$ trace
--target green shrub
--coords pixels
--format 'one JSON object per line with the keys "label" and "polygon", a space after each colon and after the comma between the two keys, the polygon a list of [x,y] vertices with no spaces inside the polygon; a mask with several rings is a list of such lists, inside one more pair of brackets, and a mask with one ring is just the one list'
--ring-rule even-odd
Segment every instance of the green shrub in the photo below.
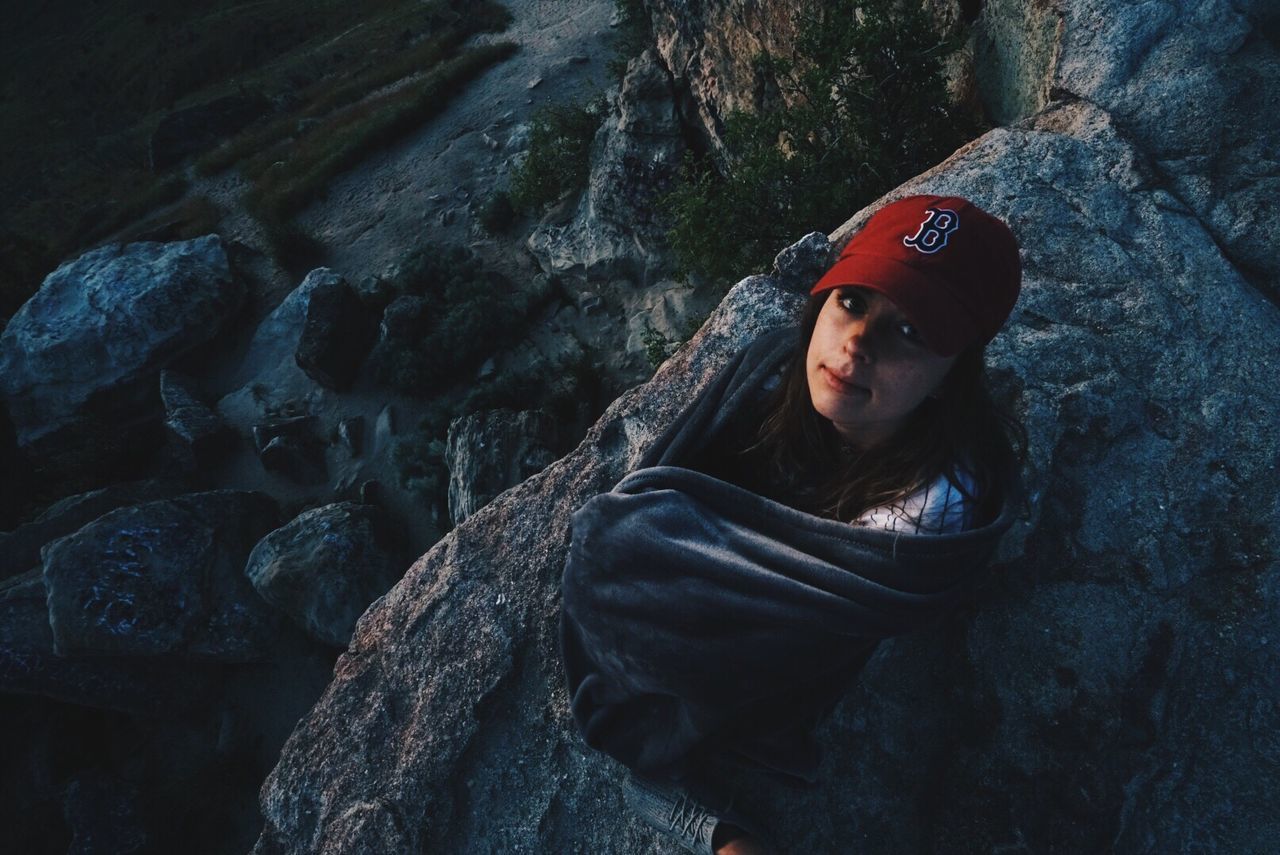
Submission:
{"label": "green shrub", "polygon": [[611,77],[619,81],[624,77],[628,62],[655,43],[649,16],[642,0],[615,0],[615,7],[618,25],[614,32],[613,57],[607,61],[606,67]]}
{"label": "green shrub", "polygon": [[522,290],[498,273],[481,269],[477,260],[466,250],[451,247],[432,257],[430,250],[421,250],[408,258],[393,282],[402,292],[427,298],[417,303],[416,314],[400,319],[403,327],[379,342],[370,358],[379,381],[402,393],[427,397],[463,379],[486,357],[523,332],[529,316],[552,296],[552,287],[544,280]]}
{"label": "green shrub", "polygon": [[454,245],[441,245],[427,243],[416,247],[400,260],[395,273],[389,283],[398,293],[410,295],[443,297],[451,283],[456,288],[477,273],[478,265],[474,255],[465,247]]}
{"label": "green shrub", "polygon": [[598,99],[584,104],[550,105],[539,110],[532,119],[527,156],[513,175],[510,197],[515,208],[522,211],[534,211],[558,200],[566,194],[584,189],[589,177],[589,158],[591,142],[600,125],[604,112],[604,103]]}
{"label": "green shrub", "polygon": [[655,329],[646,320],[646,330],[641,334],[646,350],[646,357],[652,368],[657,369],[662,363],[695,335],[708,318],[708,314],[686,318],[682,325],[680,336],[676,338],[670,339]]}
{"label": "green shrub", "polygon": [[646,357],[651,367],[656,370],[674,351],[672,343],[663,335],[646,322],[646,329],[641,335],[645,348]]}
{"label": "green shrub", "polygon": [[662,203],[673,223],[668,238],[681,266],[711,279],[730,279],[767,267],[779,249],[811,230],[831,231],[854,211],[941,159],[980,130],[949,104],[941,61],[960,44],[938,39],[926,14],[916,5],[901,7],[891,0],[836,0],[816,6],[800,25],[795,63],[760,58],[761,75],[777,80],[790,106],[728,115],[725,124],[726,163],[717,171],[708,160],[687,159],[680,182]]}

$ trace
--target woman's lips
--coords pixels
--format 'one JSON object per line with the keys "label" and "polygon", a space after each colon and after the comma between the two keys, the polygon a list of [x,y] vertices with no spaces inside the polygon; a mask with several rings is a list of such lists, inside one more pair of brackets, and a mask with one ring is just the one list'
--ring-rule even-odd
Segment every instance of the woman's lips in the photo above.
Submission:
{"label": "woman's lips", "polygon": [[828,384],[833,390],[843,394],[856,394],[869,395],[869,389],[844,380],[837,375],[825,366],[821,366],[821,370]]}

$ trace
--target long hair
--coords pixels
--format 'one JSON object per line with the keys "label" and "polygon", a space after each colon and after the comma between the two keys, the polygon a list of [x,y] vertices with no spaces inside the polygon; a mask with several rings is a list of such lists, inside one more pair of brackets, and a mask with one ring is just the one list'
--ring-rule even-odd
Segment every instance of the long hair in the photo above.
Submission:
{"label": "long hair", "polygon": [[[871,509],[903,500],[945,474],[967,498],[976,499],[975,525],[993,520],[1004,502],[1003,488],[1011,482],[1025,455],[1026,435],[1021,425],[996,405],[988,388],[984,361],[985,344],[974,344],[959,355],[936,392],[913,411],[891,439],[862,451],[844,443],[832,424],[812,407],[806,369],[806,355],[819,313],[830,294],[825,291],[810,297],[804,308],[795,350],[782,381],[765,401],[765,413],[754,442],[740,453],[751,455],[769,469],[769,477],[782,482],[793,481],[800,472],[817,479],[813,513],[843,521],[852,521]],[[961,466],[973,479],[975,488],[971,494],[955,472]]]}

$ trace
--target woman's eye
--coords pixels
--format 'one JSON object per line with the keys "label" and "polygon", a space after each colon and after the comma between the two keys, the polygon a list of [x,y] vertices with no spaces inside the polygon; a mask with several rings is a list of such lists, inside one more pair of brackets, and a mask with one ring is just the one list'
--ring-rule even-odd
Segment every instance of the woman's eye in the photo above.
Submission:
{"label": "woman's eye", "polygon": [[839,304],[847,311],[855,313],[861,313],[865,311],[865,300],[860,296],[855,293],[846,293],[841,294],[838,298]]}
{"label": "woman's eye", "polygon": [[915,327],[911,324],[905,322],[899,325],[899,330],[904,337],[915,343],[923,344],[923,341]]}

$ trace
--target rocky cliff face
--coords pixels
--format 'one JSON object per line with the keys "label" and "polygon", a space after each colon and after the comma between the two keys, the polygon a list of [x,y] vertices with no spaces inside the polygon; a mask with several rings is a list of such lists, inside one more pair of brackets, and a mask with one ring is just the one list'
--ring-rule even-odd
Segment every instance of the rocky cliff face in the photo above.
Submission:
{"label": "rocky cliff face", "polygon": [[[1020,120],[987,134],[885,198],[920,192],[964,194],[1011,223],[1022,244],[1026,278],[1021,305],[990,351],[1000,394],[1023,414],[1032,441],[1030,513],[1003,546],[999,579],[976,612],[883,648],[820,735],[827,748],[820,789],[801,792],[745,780],[741,801],[795,851],[1274,851],[1280,844],[1274,768],[1280,761],[1280,657],[1274,635],[1280,610],[1275,489],[1280,399],[1271,375],[1280,317],[1273,302],[1280,276],[1264,248],[1274,243],[1279,121],[1266,107],[1279,91],[1275,18],[1257,4],[1204,0],[1134,5],[1113,0],[1055,0],[1031,5],[991,2],[982,11],[975,73],[999,117]],[[571,729],[556,651],[558,584],[574,509],[621,478],[649,442],[737,347],[793,316],[800,298],[781,285],[812,274],[787,270],[740,282],[697,335],[646,384],[617,399],[574,452],[470,517],[415,564],[397,586],[365,614],[327,692],[292,735],[261,793],[266,824],[257,852],[453,851],[668,851],[623,810],[617,767],[586,749]],[[671,70],[703,116],[753,93],[732,68],[746,48],[707,49],[711,28],[725,30],[725,44],[786,39],[786,28],[762,25],[765,4],[655,3],[651,6],[667,63],[682,43],[697,60]],[[832,237],[836,246],[885,199],[857,214]]]}

